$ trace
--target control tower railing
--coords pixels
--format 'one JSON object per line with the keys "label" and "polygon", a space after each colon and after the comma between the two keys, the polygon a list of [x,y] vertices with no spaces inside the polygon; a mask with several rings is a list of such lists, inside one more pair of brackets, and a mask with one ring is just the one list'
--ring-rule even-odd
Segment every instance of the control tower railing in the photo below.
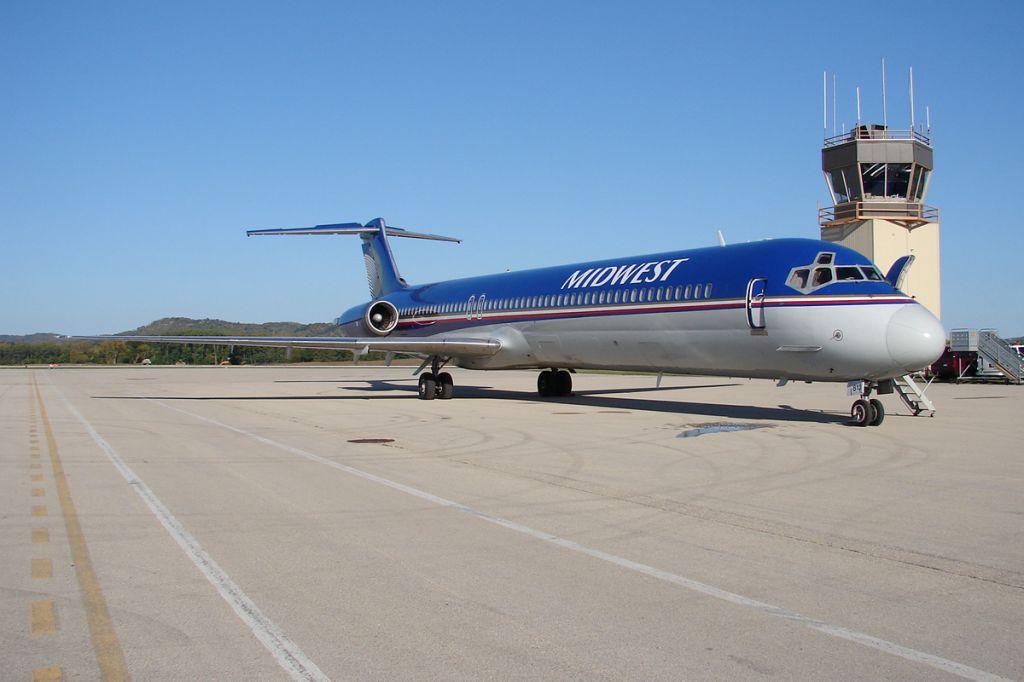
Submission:
{"label": "control tower railing", "polygon": [[893,130],[878,126],[861,125],[846,133],[828,138],[824,142],[823,147],[828,148],[856,140],[913,140],[931,146],[929,136],[916,130]]}
{"label": "control tower railing", "polygon": [[819,224],[823,226],[845,223],[874,218],[916,223],[939,222],[939,209],[917,202],[887,201],[859,201],[844,203],[834,206],[819,209]]}

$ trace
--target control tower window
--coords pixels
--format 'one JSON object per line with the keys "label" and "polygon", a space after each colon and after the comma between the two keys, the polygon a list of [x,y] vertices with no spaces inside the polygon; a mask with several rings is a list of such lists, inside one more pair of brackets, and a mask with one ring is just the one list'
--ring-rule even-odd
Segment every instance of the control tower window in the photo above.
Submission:
{"label": "control tower window", "polygon": [[912,193],[908,196],[908,200],[919,202],[923,200],[924,193],[927,186],[927,182],[931,171],[921,167],[919,167],[914,175],[913,188]]}
{"label": "control tower window", "polygon": [[833,169],[826,175],[836,203],[843,203],[860,198],[860,189],[858,179],[858,175],[856,166],[850,166],[842,168]]}
{"label": "control tower window", "polygon": [[885,196],[892,198],[897,198],[906,199],[908,196],[908,191],[910,182],[911,164],[907,163],[894,163],[887,165],[887,184]]}
{"label": "control tower window", "polygon": [[886,164],[882,163],[861,164],[864,192],[865,198],[879,198],[885,196],[886,188]]}

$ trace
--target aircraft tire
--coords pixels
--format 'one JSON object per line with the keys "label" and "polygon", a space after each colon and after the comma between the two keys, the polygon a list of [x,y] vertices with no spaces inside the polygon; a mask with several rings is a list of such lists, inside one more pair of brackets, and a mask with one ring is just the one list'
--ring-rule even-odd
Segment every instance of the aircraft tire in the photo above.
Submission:
{"label": "aircraft tire", "polygon": [[437,397],[443,400],[447,400],[452,398],[454,394],[454,386],[453,379],[450,373],[446,372],[441,372],[436,377],[436,383]]}
{"label": "aircraft tire", "polygon": [[866,426],[871,422],[874,416],[874,411],[871,404],[867,400],[859,399],[853,403],[851,410],[851,418],[853,424],[861,427]]}
{"label": "aircraft tire", "polygon": [[873,412],[873,416],[870,422],[870,426],[879,426],[884,421],[885,415],[885,411],[884,406],[880,400],[876,399],[870,399],[870,405]]}
{"label": "aircraft tire", "polygon": [[571,395],[572,389],[572,378],[570,373],[565,370],[561,370],[554,373],[555,383],[555,395],[563,397]]}
{"label": "aircraft tire", "polygon": [[549,370],[541,371],[537,378],[537,390],[540,397],[551,397],[555,393],[554,389],[555,385],[555,373]]}
{"label": "aircraft tire", "polygon": [[437,387],[434,375],[431,373],[422,373],[419,379],[418,388],[418,397],[422,400],[433,400],[437,395]]}

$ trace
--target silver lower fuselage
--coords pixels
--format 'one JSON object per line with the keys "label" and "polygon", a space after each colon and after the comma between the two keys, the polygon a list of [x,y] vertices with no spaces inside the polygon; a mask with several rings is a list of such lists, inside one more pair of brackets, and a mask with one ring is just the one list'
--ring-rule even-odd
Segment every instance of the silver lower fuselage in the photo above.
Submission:
{"label": "silver lower fuselage", "polygon": [[473,325],[472,333],[500,339],[503,348],[493,356],[456,359],[461,366],[474,369],[502,369],[540,367],[575,369],[600,369],[818,381],[882,380],[923,368],[942,353],[945,333],[937,319],[917,303],[907,299],[901,302],[789,306],[766,303],[756,329],[752,327],[745,307],[557,318]]}

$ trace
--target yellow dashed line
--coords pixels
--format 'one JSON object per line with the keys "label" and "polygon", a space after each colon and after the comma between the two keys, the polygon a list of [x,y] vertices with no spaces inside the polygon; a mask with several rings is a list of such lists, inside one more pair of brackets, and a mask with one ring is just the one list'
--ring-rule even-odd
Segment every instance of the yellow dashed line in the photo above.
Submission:
{"label": "yellow dashed line", "polygon": [[39,473],[41,474],[32,474],[30,479],[34,482],[42,482],[44,477],[43,478],[43,474]]}
{"label": "yellow dashed line", "polygon": [[39,462],[33,462],[30,464],[30,468],[36,470],[41,469],[41,463]]}
{"label": "yellow dashed line", "polygon": [[32,544],[49,544],[49,533],[47,528],[37,528],[32,530]]}
{"label": "yellow dashed line", "polygon": [[130,680],[121,648],[100,584],[92,564],[85,537],[80,524],[63,468],[55,438],[35,375],[33,373],[33,385],[47,442],[54,481],[64,520],[75,570],[82,594],[93,647],[102,678],[106,680]]}
{"label": "yellow dashed line", "polygon": [[44,517],[48,516],[48,508],[44,505],[34,505],[32,508],[32,517]]}
{"label": "yellow dashed line", "polygon": [[38,600],[31,603],[31,635],[38,635],[53,634],[56,630],[56,618],[53,600]]}
{"label": "yellow dashed line", "polygon": [[32,559],[32,566],[31,570],[33,579],[47,579],[52,578],[53,572],[51,559],[46,558],[44,559]]}
{"label": "yellow dashed line", "polygon": [[33,682],[61,682],[62,678],[62,669],[59,667],[49,667],[47,668],[37,668],[32,671],[32,678]]}
{"label": "yellow dashed line", "polygon": [[34,497],[41,497],[45,496],[45,488],[33,488],[31,491],[31,495]]}

